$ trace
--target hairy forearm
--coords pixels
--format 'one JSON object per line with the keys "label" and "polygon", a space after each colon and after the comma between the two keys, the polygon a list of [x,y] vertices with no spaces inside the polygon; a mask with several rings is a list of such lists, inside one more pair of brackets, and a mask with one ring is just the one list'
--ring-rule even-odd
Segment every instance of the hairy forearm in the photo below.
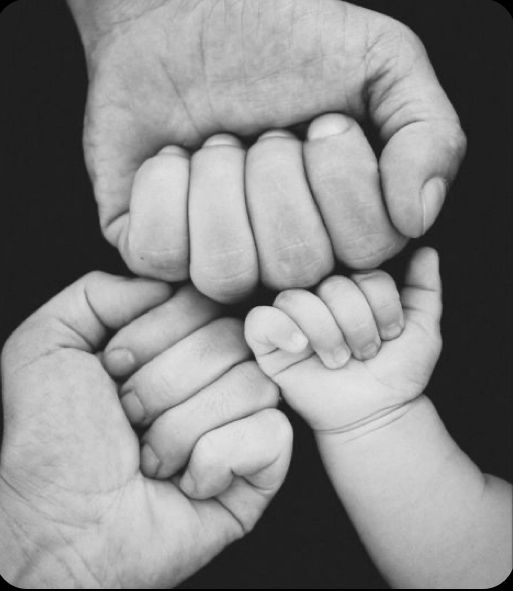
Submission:
{"label": "hairy forearm", "polygon": [[329,474],[338,493],[374,561],[393,586],[411,588],[487,588],[501,582],[511,571],[511,487],[500,479],[485,476],[459,448],[449,435],[430,401],[424,396],[415,400],[409,407],[400,409],[372,427],[368,425],[353,434],[318,434],[318,443]]}

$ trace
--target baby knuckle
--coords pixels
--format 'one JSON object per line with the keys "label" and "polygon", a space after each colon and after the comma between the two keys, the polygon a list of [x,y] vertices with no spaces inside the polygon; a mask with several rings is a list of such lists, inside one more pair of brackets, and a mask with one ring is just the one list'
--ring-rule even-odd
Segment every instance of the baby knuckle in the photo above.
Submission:
{"label": "baby knuckle", "polygon": [[365,343],[376,340],[378,335],[376,326],[372,323],[370,321],[357,318],[349,320],[344,328],[348,335],[350,337],[359,344]]}

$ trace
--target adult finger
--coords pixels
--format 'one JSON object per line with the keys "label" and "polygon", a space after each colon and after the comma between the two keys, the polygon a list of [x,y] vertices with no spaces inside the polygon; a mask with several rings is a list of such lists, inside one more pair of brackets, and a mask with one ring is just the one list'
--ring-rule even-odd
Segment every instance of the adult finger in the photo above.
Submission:
{"label": "adult finger", "polygon": [[192,285],[186,285],[181,288],[167,301],[138,318],[118,331],[106,346],[103,356],[103,363],[109,373],[115,378],[125,378],[150,361],[155,357],[180,341],[221,314],[221,306],[199,293]]}
{"label": "adult finger", "polygon": [[36,358],[56,351],[63,348],[72,348],[92,353],[97,352],[110,331],[118,330],[142,314],[165,301],[169,298],[171,291],[169,284],[156,281],[143,279],[130,279],[114,276],[101,272],[92,272],[65,289],[38,310],[21,325],[10,338],[4,349],[4,360],[10,369],[30,363]]}
{"label": "adult finger", "polygon": [[191,261],[190,266],[191,279],[199,290],[215,300],[226,303],[240,299],[250,293],[258,282],[258,263],[256,249],[245,203],[244,174],[245,151],[239,141],[233,136],[222,134],[208,139],[200,150],[193,155],[191,165],[191,175],[189,193],[189,213]]}
{"label": "adult finger", "polygon": [[301,142],[287,131],[275,130],[263,135],[248,151],[246,163],[246,188],[249,213],[257,246],[262,282],[275,289],[312,286],[329,272],[333,264],[333,256],[329,239],[309,189],[303,167]]}
{"label": "adult finger", "polygon": [[188,152],[176,146],[168,146],[142,164],[135,176],[131,194],[128,231],[124,248],[127,263],[133,272],[170,281],[184,280],[189,275],[189,235],[187,211],[187,202],[190,164]]}
{"label": "adult finger", "polygon": [[352,118],[338,114],[328,114],[318,118],[311,123],[304,147],[304,157],[309,183],[329,234],[336,257],[347,265],[354,268],[370,268],[375,267],[401,250],[406,241],[393,226],[389,218],[381,192],[378,164],[374,153],[359,125]]}
{"label": "adult finger", "polygon": [[135,424],[148,424],[166,410],[183,402],[217,379],[236,365],[247,359],[250,353],[244,340],[242,322],[231,318],[222,318],[213,321],[188,336],[169,349],[156,357],[129,378],[120,391],[121,403],[130,421]]}
{"label": "adult finger", "polygon": [[148,477],[167,478],[174,474],[185,464],[196,442],[207,432],[266,408],[275,407],[278,402],[278,389],[270,379],[262,373],[255,362],[250,361],[235,366],[215,382],[206,387],[184,402],[159,416],[144,435],[141,456],[141,468]]}
{"label": "adult finger", "polygon": [[[240,420],[231,423],[204,435],[195,446],[188,466],[180,482],[180,486],[187,495],[196,499],[206,499],[220,494],[227,490],[236,479],[243,479],[261,495],[267,503],[283,481],[289,464],[292,444],[292,430],[286,418],[280,411],[273,409],[266,409]],[[228,499],[236,503],[239,499],[232,494]],[[239,488],[239,495],[243,491]]]}

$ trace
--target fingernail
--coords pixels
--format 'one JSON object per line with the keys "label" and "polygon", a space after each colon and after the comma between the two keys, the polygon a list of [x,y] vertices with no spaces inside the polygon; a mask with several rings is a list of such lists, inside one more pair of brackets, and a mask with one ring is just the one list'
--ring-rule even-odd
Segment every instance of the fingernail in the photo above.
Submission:
{"label": "fingernail", "polygon": [[310,124],[307,135],[309,140],[315,140],[341,134],[347,132],[352,126],[354,122],[352,119],[343,115],[332,113],[319,117]]}
{"label": "fingernail", "polygon": [[161,463],[157,456],[150,445],[147,442],[143,447],[141,451],[141,466],[145,475],[149,477],[155,477],[157,474]]}
{"label": "fingernail", "polygon": [[443,205],[447,191],[447,184],[445,180],[439,177],[435,177],[426,182],[421,192],[422,210],[423,220],[422,218],[423,230],[424,234],[434,223]]}
{"label": "fingernail", "polygon": [[194,494],[195,490],[195,483],[189,471],[185,472],[180,481],[179,485],[181,489],[186,495],[190,496]]}
{"label": "fingernail", "polygon": [[203,147],[216,146],[230,146],[241,147],[241,142],[236,137],[229,134],[217,134],[209,138],[204,142]]}
{"label": "fingernail", "polygon": [[261,135],[258,139],[261,140],[273,138],[294,138],[295,136],[290,132],[286,130],[280,129],[274,129],[266,132]]}
{"label": "fingernail", "polygon": [[132,352],[125,348],[116,348],[109,351],[106,351],[104,355],[104,364],[108,372],[115,377],[122,377],[127,375],[132,372],[135,367],[135,358]]}
{"label": "fingernail", "polygon": [[308,340],[304,334],[300,332],[296,331],[289,335],[288,342],[287,351],[291,353],[298,353],[304,350],[308,345]]}
{"label": "fingernail", "polygon": [[393,323],[386,327],[381,330],[381,335],[383,339],[391,340],[398,337],[402,332],[403,328],[401,324],[397,323]]}
{"label": "fingernail", "polygon": [[374,357],[375,357],[379,350],[379,344],[375,342],[373,342],[364,347],[360,352],[360,357],[363,359],[370,359]]}
{"label": "fingernail", "polygon": [[170,146],[166,146],[159,151],[159,154],[172,155],[180,156],[188,159],[188,155],[187,151],[179,146],[173,145],[168,145]]}
{"label": "fingernail", "polygon": [[346,347],[342,346],[334,350],[332,354],[333,361],[334,361],[337,367],[342,367],[346,365],[349,360],[351,356],[351,353]]}
{"label": "fingernail", "polygon": [[125,394],[121,396],[120,402],[126,415],[132,423],[142,423],[145,417],[145,411],[143,406],[140,400],[135,391],[131,390]]}

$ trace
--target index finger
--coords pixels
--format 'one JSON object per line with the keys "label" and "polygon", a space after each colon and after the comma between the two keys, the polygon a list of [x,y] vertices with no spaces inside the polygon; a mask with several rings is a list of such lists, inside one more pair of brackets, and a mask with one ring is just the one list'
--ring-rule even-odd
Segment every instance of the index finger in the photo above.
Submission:
{"label": "index finger", "polygon": [[200,293],[191,285],[185,285],[175,295],[162,304],[136,319],[121,329],[108,343],[103,354],[103,363],[108,372],[115,378],[126,378],[161,353],[220,315],[221,311],[221,306]]}

